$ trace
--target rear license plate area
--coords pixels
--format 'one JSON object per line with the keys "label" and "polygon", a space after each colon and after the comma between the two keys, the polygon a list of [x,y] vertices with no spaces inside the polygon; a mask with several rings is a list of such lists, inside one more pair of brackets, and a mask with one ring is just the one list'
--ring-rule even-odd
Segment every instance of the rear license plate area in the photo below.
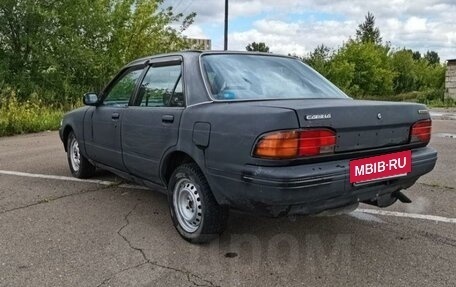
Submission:
{"label": "rear license plate area", "polygon": [[360,185],[364,183],[368,183],[405,176],[412,171],[411,154],[411,150],[401,152],[393,153],[377,156],[353,160],[350,161],[350,184]]}

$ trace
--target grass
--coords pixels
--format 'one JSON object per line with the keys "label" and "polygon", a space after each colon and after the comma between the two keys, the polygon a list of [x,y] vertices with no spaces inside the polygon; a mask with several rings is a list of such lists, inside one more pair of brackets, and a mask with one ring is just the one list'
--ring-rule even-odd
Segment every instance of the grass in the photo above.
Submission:
{"label": "grass", "polygon": [[18,134],[30,133],[58,129],[64,112],[62,108],[50,105],[46,105],[40,100],[36,96],[32,96],[31,99],[25,102],[19,102],[14,91],[9,90],[6,94],[5,90],[1,95],[0,106],[0,136],[8,136]]}
{"label": "grass", "polygon": [[450,98],[443,100],[440,99],[436,100],[432,100],[428,102],[425,102],[425,103],[428,107],[435,108],[452,108],[456,107],[456,101]]}
{"label": "grass", "polygon": [[359,99],[372,100],[385,101],[408,102],[415,102],[424,104],[431,108],[447,108],[456,107],[456,100],[449,98],[443,99],[443,92],[439,90],[430,90],[428,91],[419,91],[404,93],[396,95],[388,96],[372,96],[362,97]]}

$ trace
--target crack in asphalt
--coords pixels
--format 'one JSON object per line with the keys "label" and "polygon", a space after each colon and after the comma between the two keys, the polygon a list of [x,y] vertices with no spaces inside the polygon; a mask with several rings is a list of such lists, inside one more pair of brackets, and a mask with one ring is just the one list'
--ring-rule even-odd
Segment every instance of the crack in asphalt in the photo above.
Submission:
{"label": "crack in asphalt", "polygon": [[[206,287],[219,287],[219,285],[215,285],[214,283],[199,276],[189,271],[169,266],[163,265],[149,259],[142,248],[134,246],[128,238],[122,232],[130,223],[129,217],[136,209],[141,203],[137,203],[124,217],[125,224],[118,229],[117,233],[128,245],[131,249],[140,253],[143,258],[143,262],[133,266],[127,267],[113,274],[109,277],[103,280],[97,287],[100,287],[106,284],[116,276],[124,272],[138,268],[145,265],[149,265],[173,271],[182,274],[186,276],[187,281],[195,286]],[[200,280],[208,284],[199,284],[195,280]]]}
{"label": "crack in asphalt", "polygon": [[48,198],[43,199],[26,205],[20,206],[5,210],[1,211],[0,210],[0,215],[2,215],[11,212],[26,209],[35,206],[39,205],[53,202],[62,199],[66,198],[80,195],[99,191],[109,188],[114,188],[117,186],[115,185],[112,185],[108,186],[104,186],[93,189],[82,190],[80,191],[64,195]]}
{"label": "crack in asphalt", "polygon": [[116,276],[124,272],[138,268],[144,265],[148,264],[148,262],[142,262],[142,263],[132,266],[125,268],[115,273],[111,276],[102,281],[101,283],[96,286],[99,287],[100,287],[106,284]]}
{"label": "crack in asphalt", "polygon": [[[176,268],[159,264],[155,262],[149,262],[151,261],[148,262],[154,266],[170,270],[186,275],[187,279],[187,280],[195,286],[214,287],[220,287],[219,285],[215,285],[214,283],[199,276],[189,271]],[[198,279],[198,280],[206,282],[208,284],[199,284],[193,280],[192,281],[192,277]]]}
{"label": "crack in asphalt", "polygon": [[419,184],[430,187],[439,188],[454,190],[456,189],[455,187],[447,186],[438,184],[434,184],[424,183],[418,182],[420,183],[416,183]]}

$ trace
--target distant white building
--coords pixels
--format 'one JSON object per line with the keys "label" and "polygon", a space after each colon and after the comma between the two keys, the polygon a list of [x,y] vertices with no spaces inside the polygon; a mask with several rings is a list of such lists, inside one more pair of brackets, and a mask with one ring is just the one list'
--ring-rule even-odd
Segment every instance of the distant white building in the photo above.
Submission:
{"label": "distant white building", "polygon": [[445,98],[451,98],[456,100],[456,59],[451,59],[447,61],[447,68],[445,82]]}
{"label": "distant white building", "polygon": [[211,50],[211,39],[206,39],[190,38],[186,38],[186,41],[191,44],[191,49],[207,50]]}

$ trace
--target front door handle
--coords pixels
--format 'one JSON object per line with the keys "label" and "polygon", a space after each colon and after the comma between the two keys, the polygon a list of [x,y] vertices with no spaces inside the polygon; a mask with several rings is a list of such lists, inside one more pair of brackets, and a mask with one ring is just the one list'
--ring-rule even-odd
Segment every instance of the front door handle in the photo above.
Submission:
{"label": "front door handle", "polygon": [[162,122],[165,123],[173,123],[174,121],[174,116],[172,115],[163,115],[162,118]]}
{"label": "front door handle", "polygon": [[114,120],[118,120],[120,118],[120,114],[116,112],[115,111],[112,115],[112,119]]}

